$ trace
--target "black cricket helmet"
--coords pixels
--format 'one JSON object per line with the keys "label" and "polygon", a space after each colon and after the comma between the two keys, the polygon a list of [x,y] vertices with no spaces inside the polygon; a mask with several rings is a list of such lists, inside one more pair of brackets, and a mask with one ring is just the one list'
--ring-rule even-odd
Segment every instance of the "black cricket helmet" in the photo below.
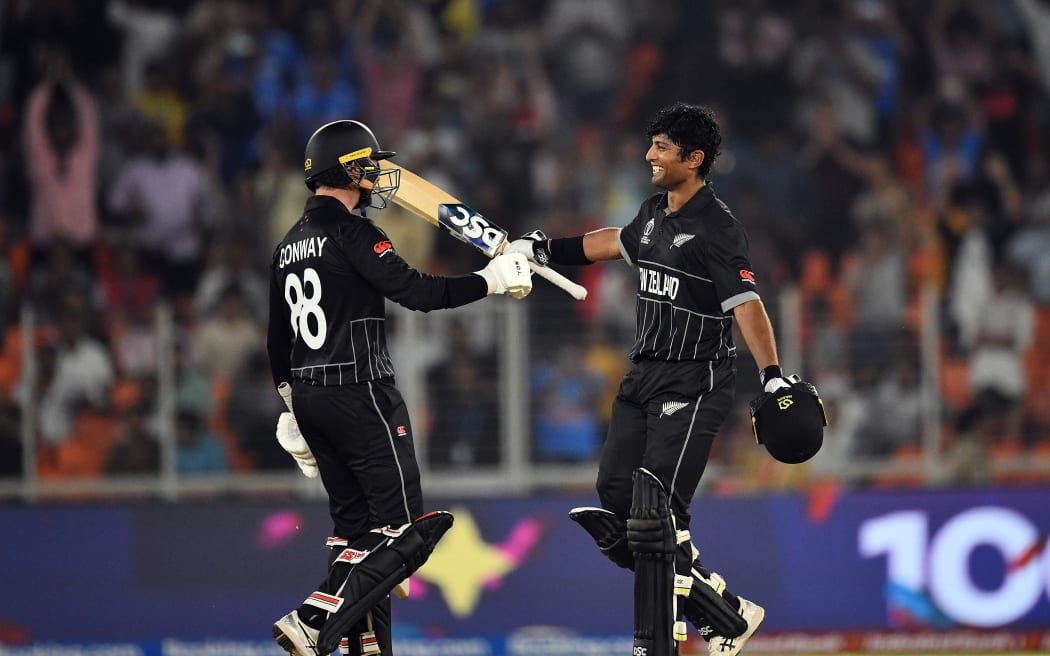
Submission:
{"label": "black cricket helmet", "polygon": [[391,202],[400,182],[400,172],[397,168],[382,170],[377,161],[393,157],[397,153],[380,149],[377,139],[369,128],[361,122],[350,120],[338,120],[324,125],[316,130],[307,142],[304,163],[304,180],[309,190],[314,191],[321,185],[337,187],[344,187],[355,183],[362,191],[358,207],[384,208]]}
{"label": "black cricket helmet", "polygon": [[822,401],[815,387],[797,376],[790,376],[791,385],[771,393],[764,392],[751,401],[749,408],[756,440],[765,447],[772,457],[781,462],[792,464],[802,463],[815,455],[823,444],[823,428],[828,424]]}

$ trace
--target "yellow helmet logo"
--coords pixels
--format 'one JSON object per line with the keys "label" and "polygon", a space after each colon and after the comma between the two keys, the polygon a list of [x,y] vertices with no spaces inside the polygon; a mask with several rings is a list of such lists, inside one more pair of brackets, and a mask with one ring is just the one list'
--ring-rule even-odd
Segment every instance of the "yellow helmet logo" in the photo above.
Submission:
{"label": "yellow helmet logo", "polygon": [[363,158],[370,158],[372,151],[372,147],[365,147],[343,155],[338,158],[339,162],[344,165],[355,160]]}
{"label": "yellow helmet logo", "polygon": [[311,158],[306,158],[304,164],[304,170],[308,171],[312,169],[312,162]]}
{"label": "yellow helmet logo", "polygon": [[786,410],[791,407],[794,403],[791,395],[785,395],[777,399],[778,404],[778,408],[782,411]]}

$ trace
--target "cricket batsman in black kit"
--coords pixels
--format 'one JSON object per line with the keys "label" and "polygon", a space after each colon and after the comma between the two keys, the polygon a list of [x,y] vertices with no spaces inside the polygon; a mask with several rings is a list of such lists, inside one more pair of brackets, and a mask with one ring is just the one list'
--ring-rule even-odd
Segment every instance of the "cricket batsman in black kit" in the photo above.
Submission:
{"label": "cricket batsman in black kit", "polygon": [[[760,370],[764,394],[791,408],[804,409],[802,429],[783,435],[769,428],[766,446],[774,456],[789,462],[808,458],[819,448],[823,425],[818,401],[797,377],[785,378],[779,365],[772,327],[756,288],[745,229],[705,182],[720,147],[721,133],[713,114],[703,107],[678,103],[660,110],[647,126],[652,183],[662,190],[644,201],[632,222],[624,228],[604,228],[576,237],[549,239],[537,230],[512,243],[506,251],[525,253],[533,262],[579,265],[622,258],[638,269],[636,340],[628,356],[634,365],[621,382],[599,463],[597,490],[602,508],[575,508],[569,516],[589,531],[603,553],[620,566],[635,571],[635,639],[633,656],[672,656],[686,633],[682,616],[691,621],[708,642],[709,653],[732,656],[740,651],[765,617],[764,608],[727,590],[724,578],[702,565],[689,533],[690,503],[706,466],[715,435],[729,413],[734,396],[735,356],[732,329],[734,318]],[[757,401],[763,418],[776,405]]]}
{"label": "cricket batsman in black kit", "polygon": [[274,382],[289,408],[278,423],[277,438],[308,476],[319,476],[328,495],[334,534],[326,542],[330,550],[328,575],[300,605],[273,625],[273,636],[281,647],[295,656],[330,654],[338,645],[342,654],[391,656],[390,594],[407,595],[408,576],[424,563],[453,520],[447,511],[424,514],[419,472],[406,405],[394,383],[394,373],[385,335],[385,299],[389,299],[410,309],[424,311],[462,306],[496,293],[523,299],[532,289],[531,272],[523,254],[499,255],[476,273],[459,276],[432,276],[416,271],[401,258],[383,231],[364,215],[366,208],[383,209],[398,190],[398,169],[380,171],[377,161],[396,155],[381,148],[367,125],[346,119],[321,126],[306,144],[304,170],[306,185],[314,192],[300,218],[275,250],[272,262],[267,346]]}

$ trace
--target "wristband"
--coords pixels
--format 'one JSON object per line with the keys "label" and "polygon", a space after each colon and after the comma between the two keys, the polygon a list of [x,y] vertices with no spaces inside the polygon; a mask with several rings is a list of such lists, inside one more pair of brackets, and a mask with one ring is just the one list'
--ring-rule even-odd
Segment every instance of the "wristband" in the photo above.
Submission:
{"label": "wristband", "polygon": [[549,239],[547,243],[550,254],[549,258],[552,263],[570,265],[588,265],[594,263],[586,257],[584,253],[583,241],[584,237],[582,236],[572,237]]}

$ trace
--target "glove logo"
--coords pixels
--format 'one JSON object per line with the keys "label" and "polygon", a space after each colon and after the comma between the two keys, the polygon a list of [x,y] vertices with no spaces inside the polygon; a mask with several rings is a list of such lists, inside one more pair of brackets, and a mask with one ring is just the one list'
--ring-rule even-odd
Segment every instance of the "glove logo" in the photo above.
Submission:
{"label": "glove logo", "polygon": [[795,403],[791,395],[785,395],[777,399],[778,408],[782,411],[786,410],[791,407]]}

